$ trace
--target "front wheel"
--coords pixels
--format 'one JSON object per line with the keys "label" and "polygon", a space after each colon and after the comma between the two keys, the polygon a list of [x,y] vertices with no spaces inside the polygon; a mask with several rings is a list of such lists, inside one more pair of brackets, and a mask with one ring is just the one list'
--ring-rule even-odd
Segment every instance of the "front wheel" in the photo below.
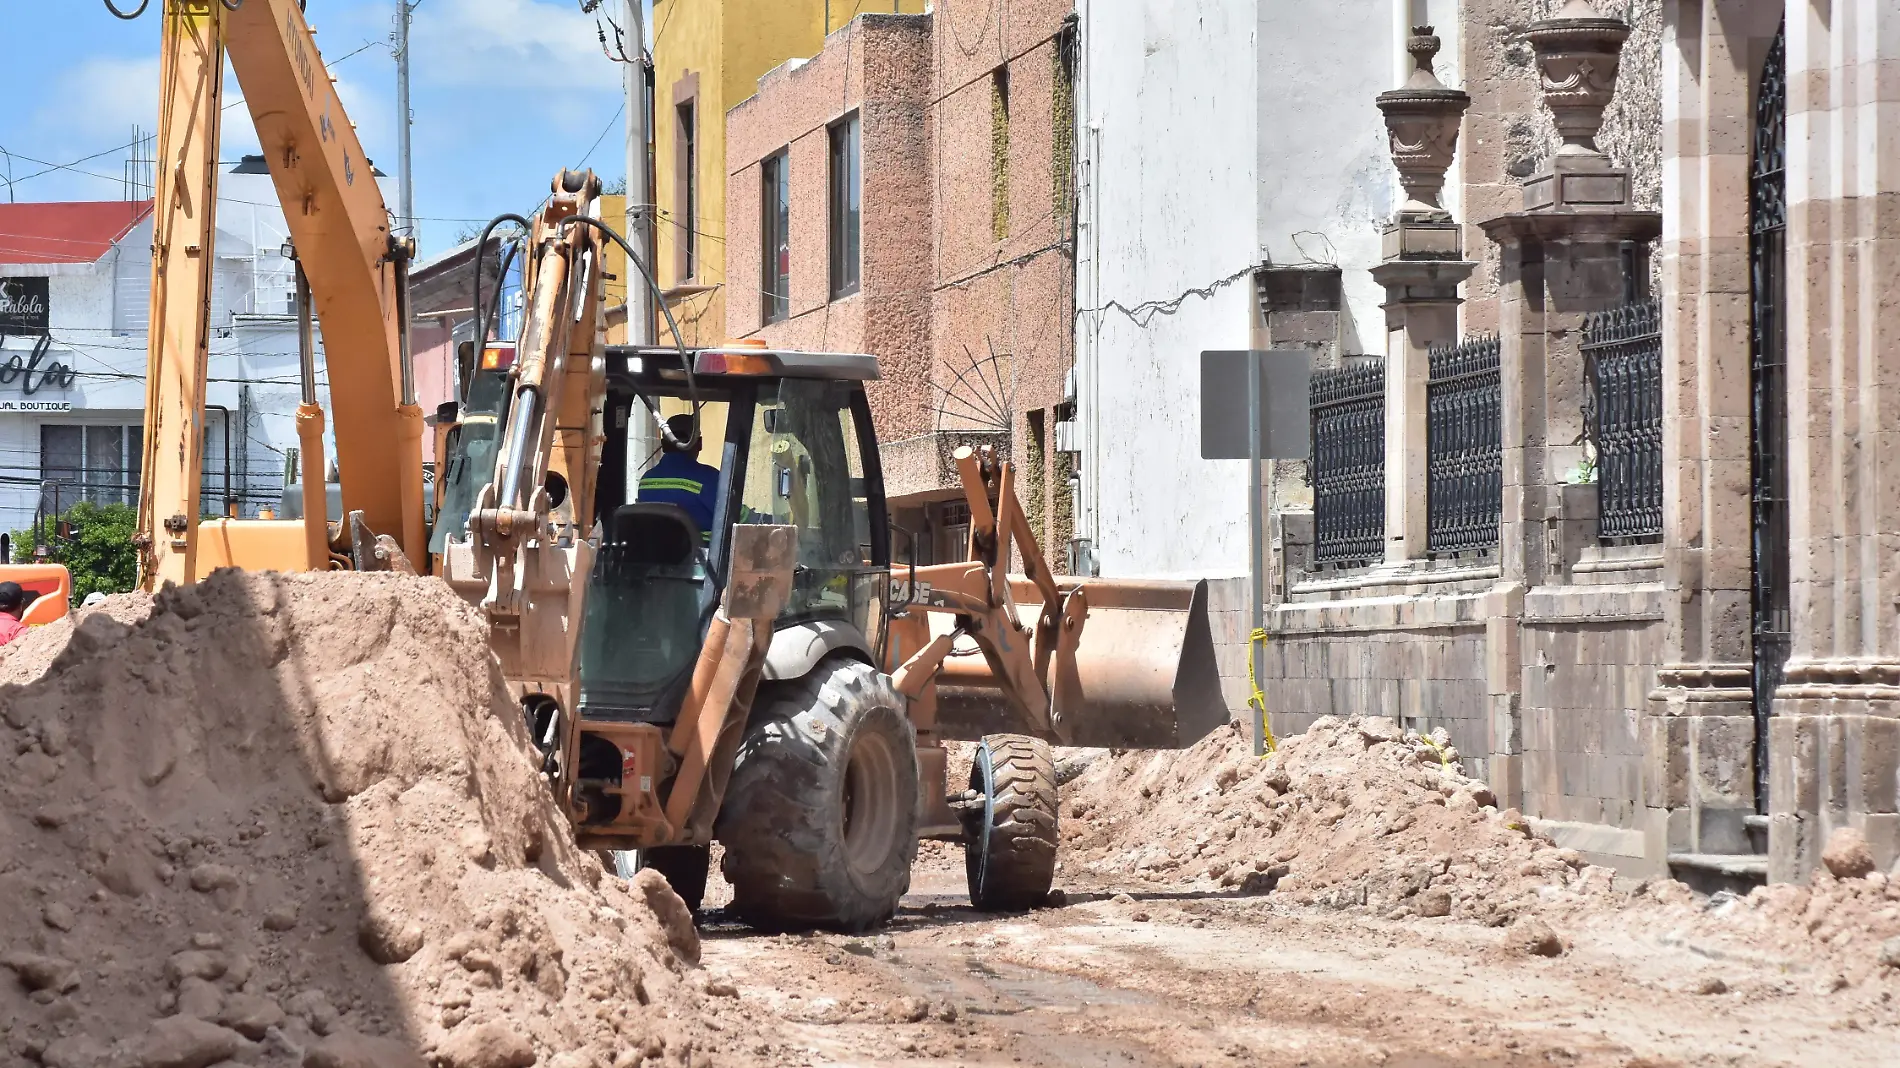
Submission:
{"label": "front wheel", "polygon": [[726,846],[722,871],[733,889],[733,911],[752,925],[771,929],[825,927],[856,933],[887,921],[907,889],[915,853],[918,782],[914,731],[888,678],[869,665],[847,659],[825,660],[802,680],[761,685],[756,710],[738,754],[714,834]]}
{"label": "front wheel", "polygon": [[967,813],[964,838],[968,889],[973,907],[983,911],[1021,911],[1040,906],[1047,899],[1054,877],[1058,845],[1058,800],[1053,758],[1048,742],[1020,735],[990,735],[980,743],[973,761],[968,787],[976,793],[977,805]]}

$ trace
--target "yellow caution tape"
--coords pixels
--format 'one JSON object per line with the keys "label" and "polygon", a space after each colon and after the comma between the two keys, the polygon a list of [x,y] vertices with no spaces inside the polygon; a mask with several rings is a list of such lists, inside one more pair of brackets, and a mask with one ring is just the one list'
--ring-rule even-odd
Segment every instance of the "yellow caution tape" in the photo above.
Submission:
{"label": "yellow caution tape", "polygon": [[1267,630],[1257,628],[1252,630],[1249,637],[1248,674],[1251,692],[1248,705],[1255,710],[1258,735],[1264,739],[1266,753],[1276,752],[1277,742],[1267,722],[1265,696],[1258,682],[1255,664],[1255,650],[1267,640]]}
{"label": "yellow caution tape", "polygon": [[1438,757],[1444,770],[1450,770],[1452,766],[1441,747],[1427,735],[1421,732],[1417,739],[1430,748]]}

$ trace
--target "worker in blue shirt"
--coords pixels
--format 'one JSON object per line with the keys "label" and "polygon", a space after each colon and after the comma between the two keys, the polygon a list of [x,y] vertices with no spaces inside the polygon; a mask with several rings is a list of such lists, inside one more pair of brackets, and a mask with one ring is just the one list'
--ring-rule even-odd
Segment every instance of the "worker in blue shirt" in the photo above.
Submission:
{"label": "worker in blue shirt", "polygon": [[694,435],[694,418],[680,413],[669,418],[666,425],[673,439],[691,446],[690,451],[662,437],[663,456],[640,478],[637,500],[642,503],[664,503],[678,505],[698,524],[704,542],[710,542],[720,483],[719,469],[698,461],[700,442],[687,440]]}

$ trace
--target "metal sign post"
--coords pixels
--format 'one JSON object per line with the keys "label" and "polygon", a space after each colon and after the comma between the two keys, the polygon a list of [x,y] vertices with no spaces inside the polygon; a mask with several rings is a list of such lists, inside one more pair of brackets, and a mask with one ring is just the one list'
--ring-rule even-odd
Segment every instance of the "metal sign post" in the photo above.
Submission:
{"label": "metal sign post", "polygon": [[1248,663],[1249,705],[1253,712],[1253,746],[1256,757],[1265,754],[1269,739],[1264,696],[1258,684],[1258,668],[1265,640],[1264,525],[1261,492],[1263,459],[1306,459],[1310,453],[1310,408],[1311,356],[1307,350],[1247,350],[1202,352],[1202,458],[1212,459],[1248,458],[1249,566],[1252,604]]}
{"label": "metal sign post", "polygon": [[1262,470],[1260,428],[1262,409],[1260,401],[1260,361],[1257,353],[1249,352],[1247,361],[1248,387],[1247,391],[1249,466],[1248,496],[1249,514],[1249,565],[1251,584],[1251,607],[1248,651],[1250,706],[1254,711],[1252,738],[1254,756],[1261,757],[1266,749],[1267,730],[1265,705],[1258,682],[1258,666],[1261,662],[1265,637],[1263,556],[1264,544],[1261,493]]}

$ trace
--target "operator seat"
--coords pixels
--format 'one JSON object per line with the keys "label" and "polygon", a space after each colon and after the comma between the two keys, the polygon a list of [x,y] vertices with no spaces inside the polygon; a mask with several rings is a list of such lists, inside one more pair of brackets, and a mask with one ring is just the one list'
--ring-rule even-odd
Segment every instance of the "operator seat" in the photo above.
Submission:
{"label": "operator seat", "polygon": [[689,513],[678,504],[648,502],[622,505],[615,509],[608,526],[606,544],[622,554],[628,562],[656,566],[690,564],[699,553],[702,533]]}
{"label": "operator seat", "polygon": [[716,600],[698,524],[677,504],[650,502],[618,506],[610,517],[590,575],[582,634],[579,704],[583,717],[636,722],[670,723],[677,718]]}

